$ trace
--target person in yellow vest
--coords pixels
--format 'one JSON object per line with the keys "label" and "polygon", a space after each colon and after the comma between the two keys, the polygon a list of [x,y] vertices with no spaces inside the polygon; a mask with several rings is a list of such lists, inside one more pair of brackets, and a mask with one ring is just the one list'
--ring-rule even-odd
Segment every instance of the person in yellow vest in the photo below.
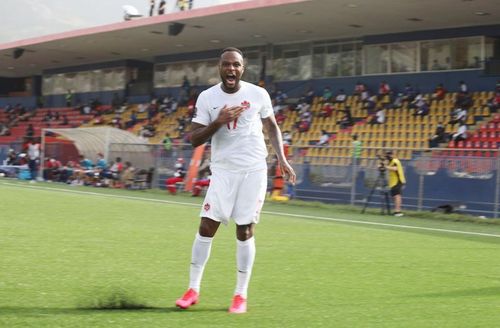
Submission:
{"label": "person in yellow vest", "polygon": [[406,183],[406,181],[403,168],[399,159],[395,158],[392,151],[387,151],[385,155],[388,162],[386,168],[388,171],[388,185],[390,189],[391,196],[393,197],[394,205],[394,216],[404,216],[401,210],[402,200],[402,191]]}

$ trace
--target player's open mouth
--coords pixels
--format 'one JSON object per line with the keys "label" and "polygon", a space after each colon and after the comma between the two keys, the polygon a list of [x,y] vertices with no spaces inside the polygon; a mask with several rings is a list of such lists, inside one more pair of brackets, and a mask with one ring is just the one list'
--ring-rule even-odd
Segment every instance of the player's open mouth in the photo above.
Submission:
{"label": "player's open mouth", "polygon": [[226,79],[227,82],[232,84],[235,83],[236,79],[236,76],[232,75],[228,75],[227,74]]}

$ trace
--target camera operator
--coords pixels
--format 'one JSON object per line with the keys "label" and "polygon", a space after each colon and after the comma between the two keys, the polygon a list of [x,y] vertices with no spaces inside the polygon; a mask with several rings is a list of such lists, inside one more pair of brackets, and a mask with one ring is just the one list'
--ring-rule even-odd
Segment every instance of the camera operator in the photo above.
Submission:
{"label": "camera operator", "polygon": [[387,151],[385,154],[385,158],[387,162],[385,168],[388,172],[388,185],[390,189],[391,196],[393,197],[394,205],[394,216],[403,216],[403,213],[401,212],[402,194],[402,190],[406,182],[404,171],[399,159],[395,158],[392,151]]}

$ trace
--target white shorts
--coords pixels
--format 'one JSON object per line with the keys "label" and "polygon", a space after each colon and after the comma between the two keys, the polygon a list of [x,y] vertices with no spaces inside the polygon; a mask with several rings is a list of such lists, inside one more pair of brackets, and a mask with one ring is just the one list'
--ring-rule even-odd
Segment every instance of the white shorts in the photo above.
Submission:
{"label": "white shorts", "polygon": [[232,172],[220,170],[213,170],[209,186],[201,209],[200,216],[209,218],[215,221],[223,223],[227,225],[231,217],[237,225],[246,225],[258,222],[261,210],[265,200],[267,185],[267,169],[261,170],[246,172]]}

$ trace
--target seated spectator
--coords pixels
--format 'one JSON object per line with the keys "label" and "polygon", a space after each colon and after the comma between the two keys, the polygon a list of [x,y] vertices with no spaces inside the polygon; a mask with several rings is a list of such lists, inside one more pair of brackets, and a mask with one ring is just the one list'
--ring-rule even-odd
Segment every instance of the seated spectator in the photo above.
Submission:
{"label": "seated spectator", "polygon": [[432,94],[432,99],[439,100],[443,100],[445,96],[446,92],[446,90],[441,82],[435,89],[433,95]]}
{"label": "seated spectator", "polygon": [[135,168],[132,166],[131,162],[127,161],[125,163],[123,171],[121,175],[121,182],[123,187],[127,189],[131,189],[134,183],[135,172]]}
{"label": "seated spectator", "polygon": [[391,89],[389,85],[386,81],[382,81],[379,86],[378,92],[379,98],[380,99],[381,99],[385,96],[389,95],[391,91]]}
{"label": "seated spectator", "polygon": [[407,83],[404,90],[403,95],[403,100],[408,102],[412,102],[415,98],[417,94],[416,93],[414,89],[411,85],[412,84]]}
{"label": "seated spectator", "polygon": [[279,110],[276,114],[275,116],[277,124],[281,126],[285,121],[287,117],[284,113],[283,110]]}
{"label": "seated spectator", "polygon": [[430,110],[429,105],[425,97],[420,101],[418,102],[417,109],[416,107],[413,115],[416,116],[423,116],[428,115]]}
{"label": "seated spectator", "polygon": [[326,86],[323,91],[322,97],[322,101],[325,102],[331,101],[333,94],[329,86]]}
{"label": "seated spectator", "polygon": [[140,135],[145,138],[149,138],[154,136],[156,132],[156,130],[154,126],[149,119],[148,123],[141,128]]}
{"label": "seated spectator", "polygon": [[487,104],[492,114],[493,113],[497,113],[500,108],[500,91],[497,91],[493,97],[487,101]]}
{"label": "seated spectator", "polygon": [[474,103],[471,95],[465,92],[459,92],[457,95],[455,102],[455,107],[460,107],[465,109],[469,109],[473,104]]}
{"label": "seated spectator", "polygon": [[177,130],[178,130],[180,135],[182,135],[184,133],[186,126],[188,122],[186,117],[184,116],[181,117],[177,119],[178,125]]}
{"label": "seated spectator", "polygon": [[287,145],[291,145],[292,143],[292,135],[290,131],[287,130],[283,132],[282,140],[283,138],[283,143]]}
{"label": "seated spectator", "polygon": [[335,102],[338,103],[343,103],[347,100],[347,96],[343,89],[340,89],[340,90],[336,97],[335,98]]}
{"label": "seated spectator", "polygon": [[48,110],[44,116],[42,120],[44,122],[48,122],[52,120],[53,119],[53,115],[51,111],[52,110]]}
{"label": "seated spectator", "polygon": [[371,120],[367,123],[372,125],[375,124],[384,124],[385,122],[385,110],[383,107],[379,107],[376,112],[375,115],[373,115],[371,119]]}
{"label": "seated spectator", "polygon": [[354,123],[351,117],[346,113],[345,113],[341,119],[336,123],[339,124],[339,125],[341,129],[345,129],[353,125]]}
{"label": "seated spectator", "polygon": [[411,109],[416,109],[416,110],[422,106],[423,106],[426,101],[425,97],[420,93],[413,99],[414,100],[410,102],[409,107]]}
{"label": "seated spectator", "polygon": [[11,148],[12,149],[9,149],[6,160],[5,161],[5,165],[19,165],[18,162],[17,158],[18,156],[15,150]]}
{"label": "seated spectator", "polygon": [[135,110],[133,110],[130,115],[130,119],[125,124],[125,128],[128,129],[132,127],[136,124],[137,124],[138,120],[137,118],[137,114]]}
{"label": "seated spectator", "polygon": [[25,132],[25,136],[28,137],[33,137],[34,135],[34,129],[32,124],[29,124]]}
{"label": "seated spectator", "polygon": [[364,104],[364,107],[367,111],[369,115],[373,114],[375,110],[377,103],[377,96],[373,95],[366,100]]}
{"label": "seated spectator", "polygon": [[285,102],[288,97],[286,93],[285,93],[281,90],[277,90],[275,98],[276,102],[276,104],[282,106],[280,105],[285,105]]}
{"label": "seated spectator", "polygon": [[45,165],[44,163],[43,177],[45,181],[59,181],[59,176],[61,172],[62,166],[61,162],[55,159],[55,158],[51,158],[46,160]]}
{"label": "seated spectator", "polygon": [[0,122],[0,136],[9,136],[11,133],[9,128],[7,124],[3,122]]}
{"label": "seated spectator", "polygon": [[460,121],[459,126],[457,132],[456,132],[453,134],[451,139],[455,142],[455,146],[457,146],[458,142],[461,141],[465,141],[467,138],[467,126],[464,121]]}
{"label": "seated spectator", "polygon": [[111,174],[112,184],[113,187],[119,186],[119,181],[121,181],[121,175],[124,169],[121,157],[117,157],[114,162],[111,166],[109,170]]}
{"label": "seated spectator", "polygon": [[303,100],[306,103],[310,105],[312,105],[315,95],[315,93],[313,89],[309,89],[306,93]]}
{"label": "seated spectator", "polygon": [[330,134],[328,133],[324,130],[321,131],[322,134],[319,140],[316,144],[318,146],[328,146],[330,138]]}
{"label": "seated spectator", "polygon": [[366,89],[365,85],[359,81],[357,82],[356,82],[353,93],[353,95],[361,96],[361,95]]}
{"label": "seated spectator", "polygon": [[173,176],[165,180],[166,187],[169,193],[173,195],[175,195],[177,191],[177,183],[183,182],[186,174],[186,171],[184,167],[184,159],[182,158],[178,158],[175,164],[175,172]]}
{"label": "seated spectator", "polygon": [[467,112],[468,111],[462,108],[457,108],[453,111],[452,115],[452,119],[447,123],[453,125],[459,123],[463,121],[465,122],[466,120]]}
{"label": "seated spectator", "polygon": [[433,148],[438,147],[440,143],[447,142],[447,135],[445,131],[445,128],[442,122],[439,122],[433,135],[429,140],[429,148]]}
{"label": "seated spectator", "polygon": [[321,108],[321,112],[317,115],[320,117],[322,117],[326,118],[331,117],[334,109],[334,108],[332,104],[333,103],[327,102],[326,103],[325,102]]}
{"label": "seated spectator", "polygon": [[459,93],[466,94],[468,93],[468,88],[467,84],[463,81],[460,81],[459,84]]}
{"label": "seated spectator", "polygon": [[392,107],[396,109],[398,109],[402,107],[405,100],[404,98],[404,94],[402,93],[398,93],[393,102]]}
{"label": "seated spectator", "polygon": [[68,125],[69,123],[67,115],[64,114],[62,117],[62,123],[61,121],[60,125]]}
{"label": "seated spectator", "polygon": [[368,88],[363,83],[363,91],[362,91],[360,96],[361,100],[361,101],[365,101],[369,99],[370,97],[370,90],[368,90]]}

